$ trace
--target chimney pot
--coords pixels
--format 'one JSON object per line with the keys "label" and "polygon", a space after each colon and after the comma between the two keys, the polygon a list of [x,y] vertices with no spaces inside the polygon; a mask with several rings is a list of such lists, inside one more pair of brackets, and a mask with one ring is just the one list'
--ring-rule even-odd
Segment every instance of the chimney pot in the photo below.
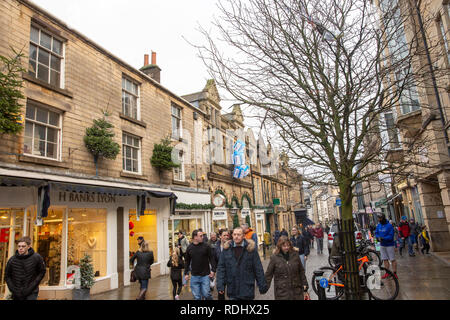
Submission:
{"label": "chimney pot", "polygon": [[156,52],[153,52],[152,50],[152,65],[156,65]]}
{"label": "chimney pot", "polygon": [[150,65],[149,64],[149,56],[150,55],[146,54],[144,56],[144,66]]}

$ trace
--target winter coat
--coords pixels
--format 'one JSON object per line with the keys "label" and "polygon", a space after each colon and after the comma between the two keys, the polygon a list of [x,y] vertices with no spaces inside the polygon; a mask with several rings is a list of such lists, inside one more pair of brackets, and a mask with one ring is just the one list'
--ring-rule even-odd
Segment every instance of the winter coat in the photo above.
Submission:
{"label": "winter coat", "polygon": [[418,236],[416,235],[420,234],[420,229],[421,229],[417,223],[410,223],[409,228],[410,226],[410,235]]}
{"label": "winter coat", "polygon": [[407,238],[410,234],[410,228],[408,223],[406,222],[401,222],[399,226],[399,231],[401,238]]}
{"label": "winter coat", "polygon": [[247,232],[244,237],[248,240],[249,239],[254,241],[256,245],[257,248],[258,244],[258,240],[257,235],[253,230],[254,229],[249,228]]}
{"label": "winter coat", "polygon": [[276,246],[280,237],[281,237],[280,231],[276,230],[274,234],[274,245]]}
{"label": "winter coat", "polygon": [[293,246],[293,247],[297,248],[300,255],[303,254],[307,257],[310,253],[308,242],[306,238],[302,235],[298,235],[297,237],[292,236],[290,240]]}
{"label": "winter coat", "polygon": [[230,240],[224,244],[224,249],[221,253],[218,264],[216,277],[217,289],[219,291],[224,291],[225,284],[227,289],[227,294],[229,298],[233,298],[247,300],[253,300],[255,295],[255,280],[259,288],[260,293],[263,294],[267,292],[268,288],[264,275],[264,271],[262,265],[255,243],[251,240],[244,239],[243,242],[244,247],[242,253],[237,260],[233,251],[234,242]]}
{"label": "winter coat", "polygon": [[27,254],[23,255],[19,255],[18,251],[16,251],[15,255],[8,260],[5,272],[5,279],[9,289],[13,295],[13,299],[21,300],[32,294],[35,294],[39,292],[39,284],[45,275],[46,271],[46,267],[43,258],[30,247]]}
{"label": "winter coat", "polygon": [[171,268],[170,272],[170,276],[171,280],[177,281],[181,281],[182,279],[182,271],[180,270],[184,269],[184,262],[181,256],[179,256],[178,259],[178,266],[175,267],[172,263],[172,258],[170,258],[167,264],[167,267]]}
{"label": "winter coat", "polygon": [[154,258],[153,251],[145,252],[143,252],[137,251],[130,260],[130,261],[133,265],[135,259],[137,259],[137,263],[134,269],[137,280],[147,280],[151,278],[151,266],[154,262]]}
{"label": "winter coat", "polygon": [[297,250],[291,250],[289,253],[289,260],[287,261],[279,250],[275,249],[270,259],[269,265],[265,273],[265,277],[268,287],[270,287],[272,279],[274,279],[274,290],[275,300],[303,300],[304,287],[308,288],[307,280],[305,275],[305,271],[302,264]]}
{"label": "winter coat", "polygon": [[376,228],[375,233],[375,237],[377,238],[381,238],[381,242],[380,245],[385,247],[394,246],[395,242],[394,241],[394,229],[392,225],[388,222],[387,223],[387,220],[385,224],[379,223]]}
{"label": "winter coat", "polygon": [[429,235],[427,231],[425,230],[423,230],[420,235],[420,237],[422,245],[424,245],[428,244],[430,240],[429,239]]}
{"label": "winter coat", "polygon": [[221,247],[221,242],[220,240],[216,243],[216,247],[214,249],[214,256],[216,263],[216,265],[218,265],[221,252],[222,252]]}
{"label": "winter coat", "polygon": [[282,230],[280,233],[281,236],[284,236],[289,237],[289,235],[287,231],[286,230]]}
{"label": "winter coat", "polygon": [[181,253],[184,254],[185,254],[188,246],[189,246],[189,242],[184,235],[181,239],[179,237],[178,242],[178,244],[181,248]]}
{"label": "winter coat", "polygon": [[315,237],[320,239],[324,237],[323,229],[319,227],[320,228],[313,229],[314,235]]}
{"label": "winter coat", "polygon": [[213,250],[214,251],[218,243],[220,243],[220,240],[217,239],[216,241],[212,241],[211,238],[207,243]]}

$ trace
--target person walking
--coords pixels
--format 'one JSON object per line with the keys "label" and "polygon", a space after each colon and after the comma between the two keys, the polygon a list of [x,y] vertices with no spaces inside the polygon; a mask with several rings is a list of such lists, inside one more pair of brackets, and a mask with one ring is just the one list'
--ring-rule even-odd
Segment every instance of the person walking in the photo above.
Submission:
{"label": "person walking", "polygon": [[312,226],[313,225],[308,225],[307,228],[308,237],[310,241],[310,248],[314,249],[314,241],[315,243],[314,234],[314,230]]}
{"label": "person walking", "polygon": [[31,246],[31,238],[26,236],[18,240],[17,249],[14,256],[13,256],[8,260],[5,271],[5,281],[12,295],[12,300],[37,300],[39,292],[39,284],[44,277],[46,272],[46,267],[43,259],[40,254],[35,252]]}
{"label": "person walking", "polygon": [[254,241],[257,249],[258,247],[258,240],[257,235],[254,231],[253,229],[249,228],[248,224],[246,222],[245,224],[241,224],[241,228],[242,228],[244,232],[244,236],[246,240],[250,239]]}
{"label": "person walking", "polygon": [[269,289],[273,278],[274,282],[274,290],[275,300],[300,300],[309,299],[308,289],[308,285],[303,266],[299,257],[299,253],[288,238],[282,235],[272,255],[267,269],[265,273],[265,279]]}
{"label": "person walking", "polygon": [[422,247],[421,251],[423,255],[424,253],[425,249],[426,250],[426,254],[429,254],[430,246],[429,241],[430,243],[429,235],[426,229],[426,226],[423,226],[422,229],[422,233],[421,231],[420,238],[422,243]]}
{"label": "person walking", "polygon": [[414,250],[415,245],[417,248],[418,244],[417,239],[420,233],[418,224],[416,223],[414,218],[412,218],[411,217],[409,226],[410,230],[409,243],[410,244],[409,249],[409,254],[410,256],[414,256],[415,255]]}
{"label": "person walking", "polygon": [[150,250],[148,242],[144,240],[141,244],[139,250],[130,258],[130,262],[132,265],[136,259],[137,263],[134,269],[135,275],[137,280],[139,280],[140,286],[140,291],[138,296],[135,300],[145,300],[145,296],[148,288],[148,282],[151,277],[151,266],[154,262],[154,258],[153,251]]}
{"label": "person walking", "polygon": [[295,226],[291,229],[292,236],[290,240],[292,244],[292,246],[298,250],[300,260],[301,260],[303,268],[306,270],[306,263],[307,257],[309,254],[309,247],[307,241],[303,236],[301,230]]}
{"label": "person walking", "polygon": [[207,300],[213,300],[210,291],[210,278],[214,278],[216,267],[216,262],[211,249],[208,244],[203,242],[204,237],[202,232],[198,230],[194,230],[192,234],[192,243],[187,247],[185,262],[185,271],[184,273],[186,282],[189,278],[189,271],[191,274],[190,287],[195,300],[200,300],[203,298]]}
{"label": "person walking", "polygon": [[220,294],[224,294],[226,289],[227,296],[231,300],[253,300],[255,296],[255,280],[261,294],[267,293],[268,287],[264,275],[262,264],[254,241],[250,239],[245,239],[243,229],[239,227],[234,229],[232,235],[233,239],[225,243],[219,259],[219,263],[217,269],[217,289]]}
{"label": "person walking", "polygon": [[[223,251],[224,245],[230,238],[229,232],[228,229],[220,229],[219,232],[219,237],[220,239],[217,244],[215,249],[214,256],[216,263],[216,265],[218,265],[220,257],[221,252]],[[225,294],[221,293],[223,294],[218,293],[218,300],[225,300]]]}
{"label": "person walking", "polygon": [[145,241],[143,236],[139,236],[137,239],[138,245],[139,248],[144,240]]}
{"label": "person walking", "polygon": [[318,254],[322,254],[323,252],[323,239],[324,235],[322,227],[318,224],[316,228],[314,230],[314,235],[316,239],[317,245],[317,252]]}
{"label": "person walking", "polygon": [[410,230],[409,225],[407,221],[407,217],[406,216],[402,216],[401,219],[401,221],[398,228],[399,228],[400,247],[399,250],[400,256],[402,256],[402,252],[406,245],[406,242],[408,242],[408,250],[410,251],[409,241],[408,241],[410,234]]}
{"label": "person walking", "polygon": [[276,246],[281,235],[280,236],[280,232],[277,228],[274,233],[274,246]]}
{"label": "person walking", "polygon": [[[397,263],[395,259],[394,240],[394,229],[392,225],[388,222],[384,214],[380,213],[378,216],[378,224],[375,231],[375,236],[380,243],[380,253],[381,259],[384,263],[385,268],[391,270],[397,279]],[[386,279],[389,276],[386,272],[382,277],[382,279]],[[392,265],[392,271],[389,267],[389,261]]]}
{"label": "person walking", "polygon": [[211,248],[213,251],[214,252],[217,245],[220,241],[217,237],[217,234],[215,232],[211,232],[210,237],[210,238],[207,243]]}
{"label": "person walking", "polygon": [[209,240],[205,231],[204,233],[201,227],[200,229],[199,227],[198,231],[201,232],[202,232],[203,236],[203,243],[205,243],[205,245],[208,241]]}
{"label": "person walking", "polygon": [[289,237],[289,235],[287,231],[286,232],[285,228],[282,228],[282,231],[280,233],[281,236]]}
{"label": "person walking", "polygon": [[185,258],[186,251],[188,246],[189,246],[189,242],[180,229],[178,232],[178,248],[180,249],[180,253],[183,259]]}
{"label": "person walking", "polygon": [[172,284],[173,288],[173,292],[172,290],[174,300],[179,300],[179,296],[181,292],[182,288],[182,270],[184,267],[184,262],[182,257],[180,253],[180,249],[179,248],[175,248],[166,266],[170,268],[170,277]]}

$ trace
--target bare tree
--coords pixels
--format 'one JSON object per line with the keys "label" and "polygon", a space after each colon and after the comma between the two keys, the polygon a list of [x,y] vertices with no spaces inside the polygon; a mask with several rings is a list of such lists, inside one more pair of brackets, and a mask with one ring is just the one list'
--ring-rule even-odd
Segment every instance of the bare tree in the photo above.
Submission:
{"label": "bare tree", "polygon": [[[406,112],[420,108],[418,99],[419,79],[412,71],[425,73],[424,67],[413,68],[422,52],[417,30],[405,28],[407,19],[414,19],[408,6],[392,5],[394,1],[384,1],[379,7],[368,0],[320,0],[315,1],[297,0],[224,0],[218,5],[222,16],[215,19],[214,29],[209,31],[201,28],[207,43],[198,47],[200,56],[208,67],[212,77],[238,101],[251,107],[253,115],[262,118],[269,132],[277,132],[280,140],[292,163],[301,168],[307,168],[305,180],[311,184],[333,184],[339,187],[342,204],[342,219],[352,223],[352,201],[354,184],[381,173],[402,172],[414,162],[421,163],[414,154],[416,141],[403,141],[403,148],[410,149],[410,158],[398,160],[394,157],[387,162],[386,155],[394,148],[401,148],[395,126],[395,109],[399,104]],[[356,268],[356,257],[346,262],[354,272]],[[349,247],[343,249],[348,252],[354,251],[354,239]],[[407,33],[409,41],[404,38]]]}

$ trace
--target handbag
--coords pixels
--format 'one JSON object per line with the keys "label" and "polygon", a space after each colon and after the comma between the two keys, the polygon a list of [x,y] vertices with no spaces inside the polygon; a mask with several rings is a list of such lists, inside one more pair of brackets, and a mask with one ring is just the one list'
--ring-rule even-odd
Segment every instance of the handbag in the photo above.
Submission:
{"label": "handbag", "polygon": [[130,282],[136,282],[136,277],[134,269],[132,272],[131,270],[130,278]]}

